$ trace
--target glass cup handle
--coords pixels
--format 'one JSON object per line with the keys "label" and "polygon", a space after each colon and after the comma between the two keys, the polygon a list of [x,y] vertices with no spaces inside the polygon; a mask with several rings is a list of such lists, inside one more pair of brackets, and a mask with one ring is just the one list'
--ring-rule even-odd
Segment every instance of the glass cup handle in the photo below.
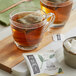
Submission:
{"label": "glass cup handle", "polygon": [[[48,13],[47,15],[47,19],[51,17],[50,21],[47,21],[45,29],[45,33],[49,27],[52,27],[54,26],[52,25],[55,19],[55,14],[53,13]],[[51,25],[52,26],[50,26],[50,25]]]}

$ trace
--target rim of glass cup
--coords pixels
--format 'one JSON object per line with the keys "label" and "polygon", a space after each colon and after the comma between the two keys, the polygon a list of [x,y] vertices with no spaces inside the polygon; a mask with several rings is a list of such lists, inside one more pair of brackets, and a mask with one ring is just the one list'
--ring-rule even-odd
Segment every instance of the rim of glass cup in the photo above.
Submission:
{"label": "rim of glass cup", "polygon": [[[69,0],[64,2],[63,2],[59,4],[58,5],[58,7],[62,7],[68,5],[66,2],[72,2],[68,4],[74,3],[73,2],[73,0]],[[55,2],[51,2],[51,1],[44,0],[45,1],[45,2],[43,2],[43,0],[41,0],[40,1],[46,5],[48,4],[45,3],[46,2],[53,4],[51,5],[49,5],[47,6],[53,6],[54,7],[53,3],[54,4],[56,4]],[[65,3],[67,4],[65,5],[61,5],[61,4]],[[57,5],[56,6],[55,6],[56,8]]]}
{"label": "rim of glass cup", "polygon": [[[30,25],[36,25],[39,24],[43,22],[47,19],[47,14],[42,10],[40,8],[37,8],[37,7],[26,7],[26,8],[18,8],[14,10],[10,13],[10,23],[12,23],[14,27],[14,26],[18,28],[21,28],[21,29],[35,29],[40,27],[43,26],[42,24],[41,26],[36,26],[36,27],[24,27],[24,28],[20,27],[20,26],[16,26],[13,22],[17,23],[17,24],[21,24],[21,23],[18,23],[18,22],[12,20],[12,17],[17,14],[16,14],[21,13],[21,12],[15,13],[14,15],[12,15],[13,13],[16,12],[18,9],[23,9],[24,10],[25,9],[25,11],[22,11],[22,12],[33,12],[33,11],[26,11],[26,8],[30,9],[29,8],[37,8],[37,10],[34,11],[42,11],[44,13],[45,17],[44,17],[44,20],[38,23],[35,23],[35,24],[30,24]],[[22,24],[22,25],[25,25],[25,24]],[[13,22],[12,22],[13,21]]]}

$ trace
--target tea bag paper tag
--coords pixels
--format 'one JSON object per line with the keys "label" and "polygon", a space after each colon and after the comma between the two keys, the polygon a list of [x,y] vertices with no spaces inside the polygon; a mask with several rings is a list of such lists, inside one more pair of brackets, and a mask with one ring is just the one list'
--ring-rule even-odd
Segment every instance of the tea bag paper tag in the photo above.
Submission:
{"label": "tea bag paper tag", "polygon": [[65,35],[61,34],[54,34],[52,37],[54,41],[64,41],[65,39]]}

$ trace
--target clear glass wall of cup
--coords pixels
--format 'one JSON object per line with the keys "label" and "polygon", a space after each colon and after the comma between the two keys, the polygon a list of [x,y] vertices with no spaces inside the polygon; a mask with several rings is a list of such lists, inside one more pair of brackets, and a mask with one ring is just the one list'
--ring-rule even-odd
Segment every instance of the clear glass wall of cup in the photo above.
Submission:
{"label": "clear glass wall of cup", "polygon": [[[38,47],[40,42],[41,42],[43,35],[45,31],[48,27],[51,23],[52,24],[55,18],[55,15],[52,13],[47,14],[43,11],[40,9],[33,7],[28,7],[26,8],[20,8],[13,11],[10,15],[10,24],[12,29],[12,33],[13,35],[14,41],[17,47],[22,50],[26,50],[27,51],[32,50]],[[32,20],[31,18],[29,18],[30,15],[35,16],[37,16],[38,17],[40,21],[36,21],[34,24],[34,21],[33,23],[34,19]],[[29,21],[30,22],[26,21],[26,22],[24,20],[22,21],[26,23],[23,23],[19,22],[20,19],[25,17],[26,20],[28,18],[30,19],[28,19]],[[49,21],[46,20],[50,17],[52,19]]]}
{"label": "clear glass wall of cup", "polygon": [[41,9],[47,13],[47,14],[51,12],[55,14],[55,20],[53,26],[54,27],[60,27],[64,26],[68,19],[70,15],[71,10],[73,2],[73,0],[40,0],[41,8]]}

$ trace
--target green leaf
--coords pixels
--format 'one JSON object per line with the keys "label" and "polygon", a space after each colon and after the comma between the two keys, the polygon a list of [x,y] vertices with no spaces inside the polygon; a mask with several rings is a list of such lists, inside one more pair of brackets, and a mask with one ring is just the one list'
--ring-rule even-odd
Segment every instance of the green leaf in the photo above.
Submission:
{"label": "green leaf", "polygon": [[56,55],[54,54],[52,55],[50,55],[49,58],[52,58]]}
{"label": "green leaf", "polygon": [[40,55],[38,55],[39,58],[41,62],[44,62],[44,60],[42,56]]}
{"label": "green leaf", "polygon": [[59,67],[58,73],[61,73],[62,71],[61,67],[60,69]]}

